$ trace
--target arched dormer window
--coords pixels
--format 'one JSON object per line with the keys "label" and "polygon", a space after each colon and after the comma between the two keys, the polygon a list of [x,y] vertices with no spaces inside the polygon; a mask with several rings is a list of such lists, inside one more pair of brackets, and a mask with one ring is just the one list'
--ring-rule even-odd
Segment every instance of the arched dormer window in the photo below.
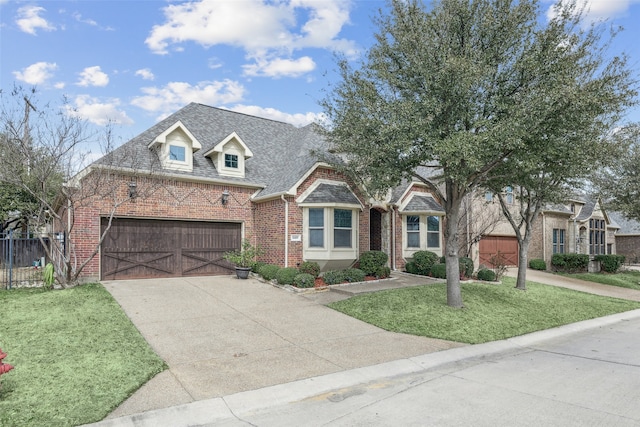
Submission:
{"label": "arched dormer window", "polygon": [[149,148],[157,148],[158,152],[163,168],[184,171],[193,171],[193,153],[201,149],[201,144],[182,123],[178,121],[159,135],[149,144]]}
{"label": "arched dormer window", "polygon": [[249,148],[235,132],[233,132],[205,153],[204,156],[211,158],[219,174],[223,176],[241,177],[245,177],[245,160],[250,158],[254,155]]}

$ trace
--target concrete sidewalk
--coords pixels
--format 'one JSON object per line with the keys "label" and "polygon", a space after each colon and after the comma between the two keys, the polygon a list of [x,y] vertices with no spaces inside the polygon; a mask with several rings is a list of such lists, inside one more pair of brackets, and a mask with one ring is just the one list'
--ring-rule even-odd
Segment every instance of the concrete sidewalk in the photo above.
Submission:
{"label": "concrete sidewalk", "polygon": [[[116,281],[103,283],[155,351],[170,367],[152,379],[115,410],[108,418],[119,417],[226,395],[430,353],[465,345],[459,343],[388,332],[325,307],[318,299],[336,295],[344,299],[344,294],[329,292],[318,294],[295,294],[254,279],[240,280],[227,276],[149,280]],[[370,286],[403,286],[401,278]],[[430,279],[424,278],[419,283],[427,283]]]}

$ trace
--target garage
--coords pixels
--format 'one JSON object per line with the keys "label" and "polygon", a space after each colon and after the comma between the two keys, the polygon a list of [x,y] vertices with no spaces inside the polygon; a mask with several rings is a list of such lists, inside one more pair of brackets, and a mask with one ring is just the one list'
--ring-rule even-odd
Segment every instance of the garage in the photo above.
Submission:
{"label": "garage", "polygon": [[480,264],[492,267],[491,258],[499,253],[504,257],[508,266],[518,266],[518,243],[516,237],[506,236],[485,236],[480,241],[479,247],[480,253]]}
{"label": "garage", "polygon": [[[111,226],[101,246],[101,280],[109,280],[214,275],[225,275],[233,272],[233,266],[223,259],[223,253],[241,248],[241,223],[228,223],[118,218],[114,218]],[[108,218],[101,218],[101,230],[103,233],[108,224]]]}

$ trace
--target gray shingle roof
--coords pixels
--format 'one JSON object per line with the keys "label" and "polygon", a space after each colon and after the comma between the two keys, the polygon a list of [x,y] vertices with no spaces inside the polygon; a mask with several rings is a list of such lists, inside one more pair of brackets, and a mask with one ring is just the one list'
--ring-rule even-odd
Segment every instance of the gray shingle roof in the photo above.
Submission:
{"label": "gray shingle roof", "polygon": [[426,195],[422,195],[414,194],[408,204],[400,211],[403,212],[440,212],[444,213],[445,211],[441,205],[431,197]]}
{"label": "gray shingle roof", "polygon": [[[313,126],[298,128],[289,124],[195,103],[191,103],[153,126],[104,157],[96,161],[95,164],[109,165],[146,171],[152,170],[154,164],[158,164],[157,157],[147,146],[160,134],[179,120],[202,145],[202,149],[193,154],[193,172],[167,170],[161,171],[187,177],[222,179],[263,188],[258,197],[275,195],[288,190],[315,164],[317,160],[312,151],[325,152],[326,142]],[[219,175],[211,159],[202,155],[208,151],[232,133],[236,132],[253,153],[253,157],[245,161],[245,178],[237,178]]]}
{"label": "gray shingle roof", "polygon": [[608,215],[619,227],[617,234],[640,234],[640,222],[630,219],[626,217],[620,212],[609,212]]}
{"label": "gray shingle roof", "polygon": [[345,185],[334,185],[322,183],[317,186],[302,202],[305,203],[334,203],[353,204],[360,205],[359,201],[351,191]]}

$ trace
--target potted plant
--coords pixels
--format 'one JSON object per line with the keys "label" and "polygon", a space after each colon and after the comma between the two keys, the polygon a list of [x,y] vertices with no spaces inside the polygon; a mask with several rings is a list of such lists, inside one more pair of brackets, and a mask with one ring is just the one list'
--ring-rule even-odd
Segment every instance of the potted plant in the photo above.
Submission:
{"label": "potted plant", "polygon": [[243,239],[241,247],[241,250],[232,251],[224,254],[223,258],[229,262],[235,265],[236,274],[239,279],[247,279],[252,268],[256,260],[256,257],[262,254],[264,252],[260,248],[252,245],[248,239]]}

